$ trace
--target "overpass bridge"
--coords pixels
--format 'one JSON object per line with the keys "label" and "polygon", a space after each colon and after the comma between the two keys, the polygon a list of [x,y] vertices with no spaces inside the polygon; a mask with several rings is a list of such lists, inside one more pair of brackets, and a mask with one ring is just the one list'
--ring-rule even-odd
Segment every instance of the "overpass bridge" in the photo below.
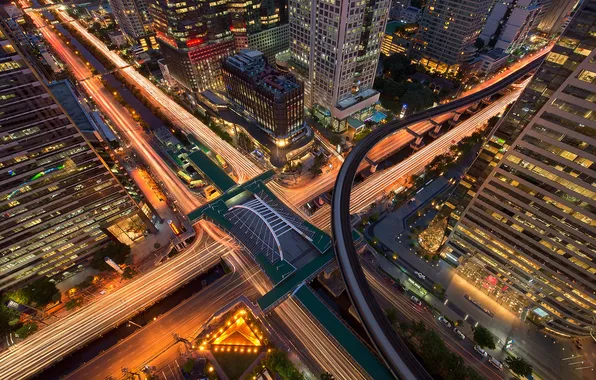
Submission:
{"label": "overpass bridge", "polygon": [[[370,347],[325,304],[308,285],[320,272],[334,265],[335,256],[329,235],[302,219],[277,199],[264,183],[274,178],[274,171],[269,171],[242,185],[230,185],[231,179],[222,179],[223,171],[201,161],[203,174],[209,173],[216,178],[217,185],[223,192],[221,196],[188,214],[189,222],[193,225],[203,218],[210,221],[226,231],[245,247],[274,285],[271,290],[258,299],[257,304],[264,313],[269,313],[291,296],[315,317],[317,323],[335,339],[348,355],[374,379],[392,379],[392,375]],[[358,241],[362,238],[354,232],[353,240]],[[198,154],[195,159],[204,158]]]}
{"label": "overpass bridge", "polygon": [[429,379],[430,375],[412,354],[406,345],[396,333],[376,301],[359,262],[359,258],[352,239],[352,230],[350,220],[350,199],[352,185],[358,168],[370,149],[387,136],[417,123],[477,102],[504,89],[536,68],[541,64],[542,59],[537,59],[500,81],[476,93],[410,116],[405,119],[389,123],[373,131],[355,146],[342,165],[335,184],[332,202],[332,228],[335,250],[339,265],[351,299],[375,348],[396,377],[403,379]]}

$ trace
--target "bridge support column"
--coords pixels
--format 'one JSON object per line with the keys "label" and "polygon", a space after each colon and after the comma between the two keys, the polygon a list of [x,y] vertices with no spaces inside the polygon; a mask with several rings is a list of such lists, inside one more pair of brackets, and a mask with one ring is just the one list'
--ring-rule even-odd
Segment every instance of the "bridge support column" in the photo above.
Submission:
{"label": "bridge support column", "polygon": [[434,126],[433,130],[430,131],[429,134],[431,137],[435,138],[435,139],[439,137],[439,134],[441,130],[442,126],[443,125],[435,122],[436,121],[431,120]]}
{"label": "bridge support column", "polygon": [[450,120],[449,118],[449,123],[450,127],[452,127],[456,126],[462,113],[458,112],[455,112],[453,117]]}
{"label": "bridge support column", "polygon": [[410,147],[415,151],[417,151],[424,147],[424,144],[422,136],[418,136],[414,141],[410,143]]}

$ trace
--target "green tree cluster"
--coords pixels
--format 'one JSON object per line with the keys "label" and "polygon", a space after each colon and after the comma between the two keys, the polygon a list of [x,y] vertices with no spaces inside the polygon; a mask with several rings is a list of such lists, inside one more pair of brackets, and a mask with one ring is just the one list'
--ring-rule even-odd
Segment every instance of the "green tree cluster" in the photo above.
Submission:
{"label": "green tree cluster", "polygon": [[117,264],[124,264],[130,255],[131,250],[130,247],[122,243],[115,241],[108,244],[97,252],[92,259],[90,265],[93,268],[102,271],[106,271],[111,268],[105,261],[105,256],[109,257]]}
{"label": "green tree cluster", "polygon": [[434,330],[428,330],[422,321],[400,324],[400,329],[410,334],[418,343],[419,353],[423,360],[425,367],[431,374],[435,374],[446,380],[479,380],[484,378],[472,368],[465,366],[462,357],[449,350],[440,336]]}
{"label": "green tree cluster", "polygon": [[505,360],[505,362],[510,369],[515,373],[520,376],[524,377],[528,377],[533,374],[533,369],[532,365],[527,362],[524,358],[518,357],[508,356]]}
{"label": "green tree cluster", "polygon": [[24,339],[32,334],[38,330],[38,326],[36,323],[32,322],[26,322],[26,323],[22,325],[19,329],[15,331],[15,334],[20,338]]}
{"label": "green tree cluster", "polygon": [[494,335],[486,328],[478,324],[474,331],[474,340],[479,346],[483,348],[494,349],[496,348],[496,341]]}
{"label": "green tree cluster", "polygon": [[296,369],[284,353],[277,350],[273,350],[267,353],[266,357],[264,358],[263,363],[268,369],[274,372],[280,376],[284,380],[303,380],[304,376]]}

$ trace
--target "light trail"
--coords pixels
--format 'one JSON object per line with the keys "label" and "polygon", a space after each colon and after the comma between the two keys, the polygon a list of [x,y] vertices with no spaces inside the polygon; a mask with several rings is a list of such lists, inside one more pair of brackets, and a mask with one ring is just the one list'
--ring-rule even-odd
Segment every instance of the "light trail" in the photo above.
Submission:
{"label": "light trail", "polygon": [[83,62],[64,42],[37,12],[30,12],[30,16],[46,40],[58,54],[72,72],[86,93],[90,95],[101,111],[111,120],[118,131],[131,145],[158,178],[163,182],[166,189],[178,202],[180,208],[185,212],[189,212],[197,208],[201,203],[194,193],[181,183],[180,179],[172,172],[170,168],[154,150],[145,137],[145,133],[138,123],[134,121],[127,110],[117,102],[111,93],[106,89],[98,78],[93,76],[90,70]]}
{"label": "light trail", "polygon": [[[470,135],[492,117],[502,112],[506,106],[516,100],[523,88],[518,88],[497,100],[488,106],[429,144],[399,163],[385,170],[377,172],[355,186],[352,191],[350,206],[350,213],[358,213],[380,198],[396,182],[420,171],[436,156],[448,151],[453,144]],[[311,217],[311,223],[324,230],[329,230],[331,214],[331,209],[330,205],[325,205]],[[408,134],[408,143],[415,139]]]}
{"label": "light trail", "polygon": [[158,269],[139,276],[128,284],[73,313],[40,330],[30,337],[0,354],[0,379],[12,380],[28,378],[39,372],[61,358],[65,358],[70,353],[127,320],[137,312],[160,299],[174,289],[195,277],[199,273],[215,265],[228,250],[223,244],[213,242],[201,249],[197,248],[203,243],[197,240],[174,260],[168,261]]}
{"label": "light trail", "polygon": [[207,126],[187,111],[164,93],[148,79],[144,77],[113,51],[109,50],[105,44],[89,32],[65,12],[60,10],[58,14],[61,19],[75,28],[88,42],[96,47],[106,58],[110,60],[129,81],[142,91],[145,96],[153,105],[157,107],[178,127],[182,130],[193,135],[204,144],[218,154],[233,168],[239,183],[244,182],[262,173],[262,171],[248,156],[243,154],[221,138]]}

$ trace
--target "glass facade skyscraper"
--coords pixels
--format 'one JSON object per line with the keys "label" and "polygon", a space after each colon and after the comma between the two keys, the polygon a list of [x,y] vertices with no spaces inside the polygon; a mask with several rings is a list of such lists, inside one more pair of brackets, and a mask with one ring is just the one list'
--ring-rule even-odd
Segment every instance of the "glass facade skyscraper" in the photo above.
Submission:
{"label": "glass facade skyscraper", "polygon": [[591,0],[584,3],[518,100],[500,123],[448,204],[453,208],[452,217],[457,223],[449,238],[446,255],[461,262],[459,270],[464,277],[518,315],[543,324],[548,331],[570,336],[587,335],[596,325],[596,262],[596,115],[596,0]]}
{"label": "glass facade skyscraper", "polygon": [[106,228],[141,211],[56,101],[35,70],[19,52],[15,44],[0,26],[0,290],[14,286],[21,282],[41,276],[53,276],[75,268],[86,261],[100,248],[111,240]]}

